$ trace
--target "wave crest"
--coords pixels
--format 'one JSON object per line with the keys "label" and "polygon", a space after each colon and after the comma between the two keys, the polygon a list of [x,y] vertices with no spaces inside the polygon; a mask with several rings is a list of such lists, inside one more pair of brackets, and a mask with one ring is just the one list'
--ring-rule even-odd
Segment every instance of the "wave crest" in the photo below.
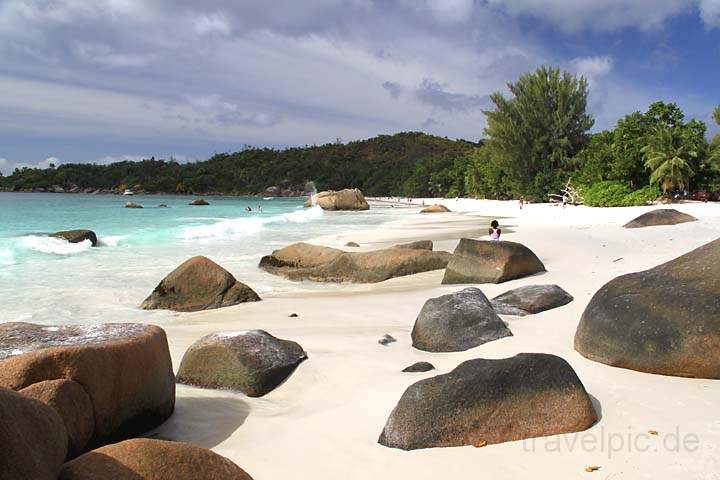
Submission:
{"label": "wave crest", "polygon": [[314,206],[310,208],[305,208],[301,207],[297,210],[279,215],[267,217],[243,217],[223,220],[213,224],[188,227],[181,233],[180,237],[186,240],[190,240],[216,238],[222,238],[246,235],[256,233],[264,229],[265,225],[279,223],[305,223],[323,216],[323,210],[318,206]]}
{"label": "wave crest", "polygon": [[70,243],[63,239],[45,236],[30,236],[22,237],[22,247],[42,253],[61,255],[70,255],[86,251],[92,247],[91,241],[87,240],[77,243]]}

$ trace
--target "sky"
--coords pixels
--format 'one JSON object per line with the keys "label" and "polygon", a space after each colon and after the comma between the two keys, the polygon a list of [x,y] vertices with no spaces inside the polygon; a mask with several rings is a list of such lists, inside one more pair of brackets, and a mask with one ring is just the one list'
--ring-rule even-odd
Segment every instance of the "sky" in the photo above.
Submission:
{"label": "sky", "polygon": [[557,66],[586,77],[590,84],[589,110],[596,119],[594,131],[612,127],[619,118],[659,100],[678,102],[689,116],[711,123],[711,111],[720,101],[720,0],[272,0],[267,2],[227,0],[0,0],[0,173],[9,174],[15,167],[84,162],[104,163],[153,157],[193,161],[248,145],[281,147],[354,140],[411,130],[476,141],[482,137],[486,121],[482,111],[491,107],[488,96],[495,91],[507,92],[506,84],[542,65]]}

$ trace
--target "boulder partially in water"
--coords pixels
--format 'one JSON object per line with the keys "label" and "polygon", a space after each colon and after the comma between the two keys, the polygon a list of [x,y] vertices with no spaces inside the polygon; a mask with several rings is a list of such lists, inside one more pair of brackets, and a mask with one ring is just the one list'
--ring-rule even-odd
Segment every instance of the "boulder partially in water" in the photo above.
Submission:
{"label": "boulder partially in water", "polygon": [[652,226],[671,225],[697,221],[697,218],[687,214],[678,211],[674,209],[657,209],[641,215],[633,220],[624,225],[624,228],[639,228]]}
{"label": "boulder partially in water", "polygon": [[148,298],[142,302],[141,309],[163,309],[186,312],[190,312],[218,308],[235,305],[241,303],[259,301],[260,297],[248,286],[236,280],[232,274],[208,258],[201,256],[197,256],[189,259],[182,264],[165,277],[157,286]]}
{"label": "boulder partially in water", "polygon": [[363,252],[345,252],[341,250],[302,243],[297,243],[276,251],[262,258],[259,267],[271,273],[293,280],[310,280],[320,282],[329,282],[376,283],[392,278],[445,268],[450,257],[450,253],[402,248],[393,248]]}
{"label": "boulder partially in water", "polygon": [[143,206],[139,204],[132,202],[126,202],[124,206],[124,208],[136,209],[140,209],[144,207]]}
{"label": "boulder partially in water", "polygon": [[262,330],[247,330],[243,331],[218,332],[205,336],[193,344],[184,355],[177,376],[177,382],[205,388],[214,388],[238,390],[251,397],[260,397],[275,389],[288,378],[301,362],[307,359],[307,355],[300,345],[295,342],[277,338]]}
{"label": "boulder partially in water", "polygon": [[[319,206],[324,210],[334,211],[341,210],[369,210],[369,205],[361,191],[356,188],[351,189],[345,189],[338,191],[329,190],[318,193],[314,197],[315,204]],[[313,205],[313,196],[305,202],[305,207],[309,207]]]}
{"label": "boulder partially in water", "polygon": [[143,438],[128,440],[91,451],[67,463],[63,467],[58,480],[179,480],[183,479],[202,480],[253,480],[246,472],[230,460],[215,453],[208,449],[186,443]]}
{"label": "boulder partially in water", "polygon": [[517,288],[506,292],[492,299],[491,303],[493,307],[498,314],[521,316],[538,313],[565,305],[573,301],[573,297],[563,289],[557,285],[530,285]]}
{"label": "boulder partially in water", "polygon": [[416,320],[411,334],[413,346],[421,350],[433,352],[454,352],[467,350],[485,343],[512,335],[511,332],[499,317],[482,291],[473,287],[454,293],[430,299],[423,306]]}
{"label": "boulder partially in water", "polygon": [[536,437],[582,431],[593,425],[597,420],[597,414],[585,389],[572,367],[562,358],[550,354],[522,353],[510,358],[500,359],[478,359],[465,361],[449,373],[420,381],[408,387],[391,413],[379,439],[379,444],[404,450],[498,443]]}
{"label": "boulder partially in water", "polygon": [[22,479],[43,480],[56,480],[61,467],[66,458],[67,448],[67,433],[62,420],[54,409],[38,401],[4,388],[0,388],[0,480],[18,480]]}
{"label": "boulder partially in water", "polygon": [[84,241],[89,240],[94,248],[98,243],[97,235],[92,230],[82,229],[78,229],[76,230],[62,231],[56,232],[50,235],[52,237],[61,238],[71,243],[80,243]]}
{"label": "boulder partially in water", "polygon": [[211,205],[205,199],[199,198],[201,199],[195,199],[189,203],[189,205],[194,206],[204,206]]}
{"label": "boulder partially in water", "polygon": [[644,271],[619,276],[602,287],[592,298],[583,313],[575,335],[575,349],[589,359],[610,365],[644,372],[675,376],[720,379],[720,304],[720,238],[666,263]]}
{"label": "boulder partially in water", "polygon": [[544,265],[530,249],[520,243],[505,241],[487,241],[462,238],[452,255],[446,269],[442,284],[484,283],[500,283],[546,271]]}
{"label": "boulder partially in water", "polygon": [[114,324],[46,326],[20,322],[0,323],[0,386],[17,391],[46,380],[68,379],[80,384],[91,400],[95,425],[89,444],[97,444],[142,433],[160,424],[173,413],[175,399],[175,384],[171,360],[165,332],[159,327],[140,324]]}

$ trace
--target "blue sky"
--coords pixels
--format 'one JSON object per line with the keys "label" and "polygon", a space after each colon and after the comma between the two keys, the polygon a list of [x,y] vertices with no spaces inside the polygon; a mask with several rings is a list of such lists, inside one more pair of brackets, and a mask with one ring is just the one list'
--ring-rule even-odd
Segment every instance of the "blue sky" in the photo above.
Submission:
{"label": "blue sky", "polygon": [[659,99],[678,102],[689,116],[707,121],[720,99],[720,0],[275,0],[271,2],[217,0],[0,0],[0,171],[8,175],[15,166],[86,162],[108,163],[116,160],[174,156],[181,160],[204,159],[217,152],[238,150],[244,144],[281,147],[365,138],[381,133],[415,130],[474,140],[482,138],[489,93],[505,90],[505,83],[543,64],[555,65],[587,77],[591,85],[590,109],[596,119],[595,130],[611,127],[620,117]]}

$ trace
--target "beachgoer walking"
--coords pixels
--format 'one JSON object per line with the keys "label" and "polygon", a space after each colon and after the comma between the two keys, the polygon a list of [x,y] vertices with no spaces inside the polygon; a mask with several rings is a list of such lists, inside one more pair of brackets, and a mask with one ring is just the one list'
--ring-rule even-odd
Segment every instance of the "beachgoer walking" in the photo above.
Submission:
{"label": "beachgoer walking", "polygon": [[525,202],[524,197],[525,196],[521,196],[519,200],[519,209],[522,210]]}
{"label": "beachgoer walking", "polygon": [[499,224],[497,220],[493,220],[490,225],[489,231],[490,239],[493,241],[500,241],[501,229],[499,228]]}

